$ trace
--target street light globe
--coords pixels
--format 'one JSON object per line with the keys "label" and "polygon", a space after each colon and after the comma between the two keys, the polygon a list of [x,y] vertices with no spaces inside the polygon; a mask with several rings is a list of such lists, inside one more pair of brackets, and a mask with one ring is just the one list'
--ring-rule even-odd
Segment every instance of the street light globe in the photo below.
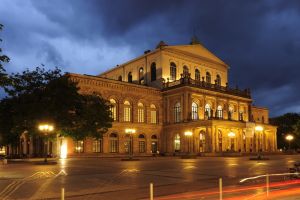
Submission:
{"label": "street light globe", "polygon": [[284,138],[289,141],[293,140],[294,138],[294,136],[289,134],[290,135],[288,135]]}
{"label": "street light globe", "polygon": [[194,134],[190,131],[187,131],[183,134],[186,136],[192,136]]}
{"label": "street light globe", "polygon": [[229,132],[228,135],[228,137],[232,138],[235,137],[236,134],[233,132]]}
{"label": "street light globe", "polygon": [[255,126],[255,131],[263,131],[263,127],[259,125],[257,126]]}

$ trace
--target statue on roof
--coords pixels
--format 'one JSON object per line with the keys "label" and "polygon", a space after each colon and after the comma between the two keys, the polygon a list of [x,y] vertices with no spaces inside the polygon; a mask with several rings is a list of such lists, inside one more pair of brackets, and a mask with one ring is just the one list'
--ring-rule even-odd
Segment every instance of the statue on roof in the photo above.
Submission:
{"label": "statue on roof", "polygon": [[164,42],[165,41],[160,41],[156,47],[156,49],[166,46],[167,46],[169,45]]}

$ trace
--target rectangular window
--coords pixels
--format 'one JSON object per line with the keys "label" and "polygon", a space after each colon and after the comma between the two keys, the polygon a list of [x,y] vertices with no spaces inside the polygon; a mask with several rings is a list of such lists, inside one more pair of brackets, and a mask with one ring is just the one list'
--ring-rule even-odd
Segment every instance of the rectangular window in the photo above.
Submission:
{"label": "rectangular window", "polygon": [[110,153],[117,153],[118,151],[118,141],[113,139],[111,139],[110,142]]}
{"label": "rectangular window", "polygon": [[100,140],[94,140],[93,143],[93,152],[96,153],[101,153],[103,148],[102,147],[102,139],[98,139]]}
{"label": "rectangular window", "polygon": [[144,123],[144,109],[140,108],[138,110],[138,123]]}
{"label": "rectangular window", "polygon": [[75,141],[75,152],[78,153],[82,153],[84,150],[84,142],[81,140],[77,140],[79,141]]}
{"label": "rectangular window", "polygon": [[139,152],[141,153],[145,153],[145,141],[139,141]]}
{"label": "rectangular window", "polygon": [[157,153],[158,147],[157,149],[158,146],[156,141],[152,141],[151,145],[151,149],[152,153]]}
{"label": "rectangular window", "polygon": [[150,118],[151,123],[156,124],[157,122],[157,112],[154,110],[153,109],[150,113],[150,116],[151,120]]}
{"label": "rectangular window", "polygon": [[114,105],[110,107],[111,114],[111,118],[115,121],[117,120],[117,117],[116,106]]}
{"label": "rectangular window", "polygon": [[124,110],[124,122],[130,122],[131,120],[131,108],[129,107],[125,107]]}

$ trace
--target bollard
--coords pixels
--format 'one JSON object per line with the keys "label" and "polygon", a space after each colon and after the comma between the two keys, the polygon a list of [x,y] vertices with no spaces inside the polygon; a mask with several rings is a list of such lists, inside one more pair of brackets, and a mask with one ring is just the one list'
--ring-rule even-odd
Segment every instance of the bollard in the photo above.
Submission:
{"label": "bollard", "polygon": [[61,200],[64,200],[65,192],[64,188],[62,188],[61,191]]}
{"label": "bollard", "polygon": [[153,183],[150,183],[150,200],[153,200]]}
{"label": "bollard", "polygon": [[268,198],[269,195],[269,174],[267,174],[266,177],[266,194]]}
{"label": "bollard", "polygon": [[222,178],[219,178],[219,199],[222,200]]}

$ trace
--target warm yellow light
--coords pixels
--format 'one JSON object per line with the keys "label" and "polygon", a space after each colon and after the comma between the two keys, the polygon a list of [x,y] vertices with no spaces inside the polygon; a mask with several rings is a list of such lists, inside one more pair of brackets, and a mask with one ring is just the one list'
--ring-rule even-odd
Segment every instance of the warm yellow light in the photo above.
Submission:
{"label": "warm yellow light", "polygon": [[194,134],[190,131],[187,131],[183,133],[185,134],[183,135],[188,136],[192,136]]}
{"label": "warm yellow light", "polygon": [[255,126],[255,131],[263,131],[263,127],[259,125],[257,126]]}
{"label": "warm yellow light", "polygon": [[290,141],[294,139],[294,136],[292,135],[288,135],[284,138],[286,138],[286,140]]}
{"label": "warm yellow light", "polygon": [[231,138],[235,137],[236,134],[233,132],[229,132],[228,135],[228,137],[232,137]]}
{"label": "warm yellow light", "polygon": [[41,131],[50,131],[50,132],[54,130],[54,126],[46,124],[42,124],[38,126],[38,129]]}
{"label": "warm yellow light", "polygon": [[125,129],[125,133],[133,134],[137,131],[135,129]]}
{"label": "warm yellow light", "polygon": [[67,158],[67,141],[65,140],[63,140],[60,148],[60,158],[63,159]]}

